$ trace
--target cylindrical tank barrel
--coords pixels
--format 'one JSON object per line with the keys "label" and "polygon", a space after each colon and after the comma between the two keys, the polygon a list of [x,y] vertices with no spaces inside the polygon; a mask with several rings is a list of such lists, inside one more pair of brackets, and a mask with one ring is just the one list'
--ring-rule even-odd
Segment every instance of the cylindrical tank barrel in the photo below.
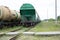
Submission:
{"label": "cylindrical tank barrel", "polygon": [[8,7],[4,6],[0,6],[0,20],[5,21],[17,20],[20,20],[20,13],[16,12],[18,11],[10,10]]}
{"label": "cylindrical tank barrel", "polygon": [[0,6],[0,20],[10,20],[11,12],[10,14],[10,9],[8,7],[4,6]]}

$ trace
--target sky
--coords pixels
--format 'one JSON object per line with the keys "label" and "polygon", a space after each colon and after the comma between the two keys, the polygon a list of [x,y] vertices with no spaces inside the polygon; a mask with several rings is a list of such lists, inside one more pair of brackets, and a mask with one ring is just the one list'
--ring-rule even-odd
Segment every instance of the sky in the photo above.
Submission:
{"label": "sky", "polygon": [[[41,20],[45,19],[54,18],[55,18],[55,0],[0,0],[0,7],[1,5],[9,7],[11,10],[15,10],[19,11],[19,10],[22,5],[22,4],[27,3],[29,3],[33,5]],[[57,16],[59,16],[60,14],[60,0],[57,0],[57,10],[58,8],[57,12]],[[47,16],[48,14],[48,18]]]}

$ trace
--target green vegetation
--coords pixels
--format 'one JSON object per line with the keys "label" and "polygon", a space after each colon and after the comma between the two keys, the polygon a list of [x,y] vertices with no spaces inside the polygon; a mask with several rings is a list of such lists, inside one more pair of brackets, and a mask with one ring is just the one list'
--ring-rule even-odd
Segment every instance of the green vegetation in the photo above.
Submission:
{"label": "green vegetation", "polygon": [[2,29],[0,29],[0,32],[6,33],[7,32],[16,32],[14,31],[20,32],[27,31],[33,28],[31,27],[27,27],[19,26],[16,26],[12,27],[8,27],[10,28],[5,27]]}
{"label": "green vegetation", "polygon": [[60,21],[60,16],[57,17],[58,21]]}
{"label": "green vegetation", "polygon": [[2,29],[0,29],[0,32],[8,32],[21,28],[23,26],[16,26],[12,27],[8,27],[10,28],[5,27]]}
{"label": "green vegetation", "polygon": [[45,19],[42,21],[55,21],[55,19],[51,18],[49,19]]}
{"label": "green vegetation", "polygon": [[55,19],[51,18],[49,19],[47,20],[49,21],[55,21]]}
{"label": "green vegetation", "polygon": [[44,21],[38,24],[33,28],[29,31],[40,32],[51,31],[60,31],[60,24],[55,24],[55,22],[51,21],[48,22]]}
{"label": "green vegetation", "polygon": [[23,36],[18,36],[16,40],[60,40],[60,35],[50,36],[39,36],[27,35],[21,35]]}
{"label": "green vegetation", "polygon": [[8,40],[12,38],[13,37],[15,36],[9,36],[3,35],[5,36],[0,36],[0,40]]}

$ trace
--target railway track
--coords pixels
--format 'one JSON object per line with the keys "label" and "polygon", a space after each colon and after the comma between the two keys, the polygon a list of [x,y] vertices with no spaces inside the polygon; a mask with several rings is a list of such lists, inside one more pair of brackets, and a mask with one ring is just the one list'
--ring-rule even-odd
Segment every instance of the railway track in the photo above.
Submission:
{"label": "railway track", "polygon": [[[22,33],[28,31],[32,28],[34,27],[30,27],[28,28],[23,28],[22,30],[18,30],[17,32],[21,32],[20,33],[16,33],[18,34],[14,37],[8,40],[16,40],[16,39],[19,35],[22,36]],[[23,31],[23,29],[24,29],[24,30]],[[15,31],[15,32],[16,32],[16,31]]]}
{"label": "railway track", "polygon": [[[54,35],[52,36],[56,35],[60,35],[60,31],[56,32],[26,32],[33,28],[34,27],[25,28],[27,27],[23,28],[25,27],[22,27],[15,30],[11,31],[10,30],[10,35],[9,32],[6,34],[6,36],[2,36],[0,38],[2,40],[2,38],[6,38],[6,40],[15,40],[19,37],[18,36],[22,37],[20,36],[24,35],[32,35],[36,36],[34,35],[46,36],[50,36]],[[8,36],[10,37],[5,37]],[[15,33],[15,34],[14,35],[14,33]],[[12,36],[11,37],[11,35],[12,35]]]}
{"label": "railway track", "polygon": [[[10,34],[8,33],[13,32],[25,32],[31,29],[32,28],[34,27],[22,27],[20,28],[19,28],[15,30],[5,33],[2,34],[1,32],[1,34],[4,36],[0,36],[0,38],[1,40],[5,40],[6,39],[7,40],[15,40],[15,38],[20,34],[15,35],[17,34],[13,35],[15,34],[12,35],[12,33]],[[8,39],[7,37],[8,35]],[[10,38],[9,39],[9,37],[10,37]],[[5,38],[5,39],[4,39],[4,38]]]}
{"label": "railway track", "polygon": [[23,32],[19,34],[11,39],[9,40],[17,40],[15,39],[19,37],[18,36],[22,37],[20,36],[24,35],[28,35],[32,36],[30,35],[37,36],[56,36],[60,35],[60,32]]}

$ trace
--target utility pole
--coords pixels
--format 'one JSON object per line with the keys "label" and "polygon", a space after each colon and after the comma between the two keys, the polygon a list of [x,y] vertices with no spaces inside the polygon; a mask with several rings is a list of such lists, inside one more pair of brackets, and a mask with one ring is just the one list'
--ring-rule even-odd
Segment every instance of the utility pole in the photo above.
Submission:
{"label": "utility pole", "polygon": [[55,19],[56,21],[55,21],[57,25],[57,1],[58,0],[55,0]]}
{"label": "utility pole", "polygon": [[47,23],[48,21],[48,8],[47,10]]}

